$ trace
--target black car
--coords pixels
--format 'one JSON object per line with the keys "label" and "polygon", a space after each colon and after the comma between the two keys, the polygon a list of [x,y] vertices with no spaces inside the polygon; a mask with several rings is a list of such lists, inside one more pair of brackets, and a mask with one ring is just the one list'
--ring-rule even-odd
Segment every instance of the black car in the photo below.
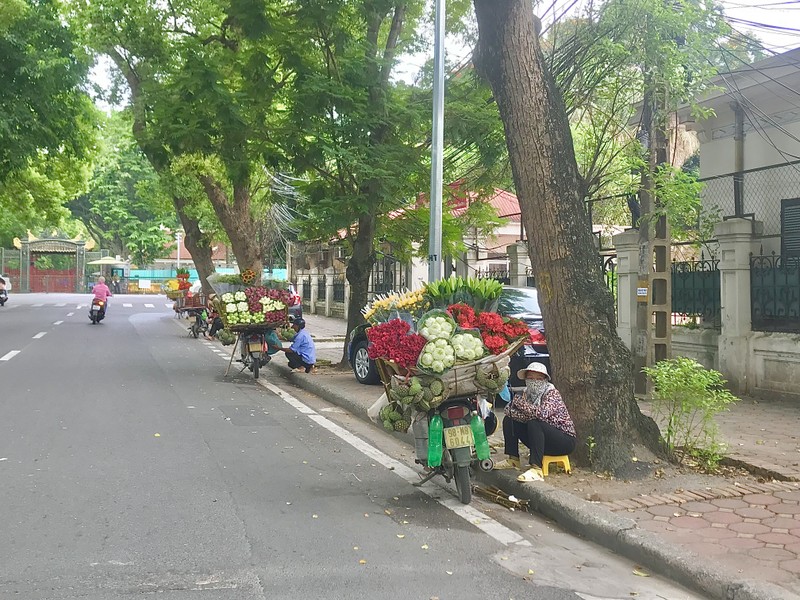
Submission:
{"label": "black car", "polygon": [[[541,311],[538,301],[538,294],[536,288],[520,288],[504,287],[498,304],[498,313],[504,316],[517,318],[527,323],[531,333],[531,343],[524,346],[513,355],[510,362],[511,371],[510,386],[515,387],[523,385],[516,375],[517,371],[533,362],[540,362],[549,368],[550,364]],[[363,384],[378,384],[380,380],[375,363],[368,357],[368,348],[369,342],[366,334],[369,324],[365,324],[355,328],[351,333],[348,342],[348,357],[356,379]]]}

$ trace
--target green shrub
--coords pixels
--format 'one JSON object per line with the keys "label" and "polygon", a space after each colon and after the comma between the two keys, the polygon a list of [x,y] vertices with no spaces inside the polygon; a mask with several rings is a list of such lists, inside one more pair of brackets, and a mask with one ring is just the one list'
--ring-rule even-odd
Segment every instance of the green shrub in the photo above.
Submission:
{"label": "green shrub", "polygon": [[681,463],[689,456],[711,471],[716,468],[725,451],[724,445],[717,440],[718,430],[714,419],[715,415],[727,409],[728,405],[739,400],[723,387],[726,382],[718,371],[706,369],[695,360],[681,357],[658,362],[655,366],[642,369],[653,380],[654,388],[652,407],[653,417],[662,428],[662,438],[671,459]]}

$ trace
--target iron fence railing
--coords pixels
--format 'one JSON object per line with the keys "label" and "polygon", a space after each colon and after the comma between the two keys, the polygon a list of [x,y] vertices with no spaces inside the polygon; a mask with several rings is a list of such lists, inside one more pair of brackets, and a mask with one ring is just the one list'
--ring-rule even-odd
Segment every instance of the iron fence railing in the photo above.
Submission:
{"label": "iron fence railing", "polygon": [[332,286],[333,288],[333,302],[343,303],[345,300],[345,275],[335,275]]}
{"label": "iron fence railing", "polygon": [[317,284],[317,302],[324,302],[326,298],[327,277],[326,275],[322,275],[318,277]]}
{"label": "iron fence railing", "polygon": [[601,269],[605,283],[611,292],[614,298],[614,306],[616,311],[618,306],[617,297],[618,286],[617,263],[617,254],[605,254],[599,256],[601,263]]}
{"label": "iron fence railing", "polygon": [[767,331],[800,333],[800,257],[779,255],[773,252],[769,255],[750,255],[751,302],[751,313],[752,329],[756,331]]}
{"label": "iron fence railing", "polygon": [[703,325],[719,329],[721,325],[721,298],[719,260],[714,256],[706,258],[705,253],[701,252],[699,258],[695,260],[673,261],[671,268],[671,282],[672,292],[671,296],[673,323],[682,325],[697,324],[700,319]]}
{"label": "iron fence railing", "polygon": [[302,296],[304,301],[311,301],[311,277],[309,276],[303,279],[303,289]]}
{"label": "iron fence railing", "polygon": [[475,275],[475,277],[479,279],[483,278],[494,279],[506,285],[510,285],[511,282],[510,271],[506,269],[487,269],[483,270],[477,269]]}

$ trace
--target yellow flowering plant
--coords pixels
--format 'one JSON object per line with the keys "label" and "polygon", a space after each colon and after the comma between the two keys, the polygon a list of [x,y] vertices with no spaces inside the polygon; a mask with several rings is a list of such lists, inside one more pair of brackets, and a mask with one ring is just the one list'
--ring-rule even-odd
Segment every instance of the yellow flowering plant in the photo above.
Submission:
{"label": "yellow flowering plant", "polygon": [[376,296],[374,300],[366,305],[361,311],[366,321],[373,324],[385,322],[392,318],[396,318],[399,313],[407,313],[416,318],[427,310],[428,302],[423,289],[413,291],[408,289]]}

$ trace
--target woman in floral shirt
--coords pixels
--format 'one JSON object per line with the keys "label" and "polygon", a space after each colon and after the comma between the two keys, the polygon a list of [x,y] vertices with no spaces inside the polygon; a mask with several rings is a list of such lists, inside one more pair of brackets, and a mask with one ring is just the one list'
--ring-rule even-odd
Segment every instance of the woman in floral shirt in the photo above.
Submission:
{"label": "woman in floral shirt", "polygon": [[538,363],[531,363],[527,368],[518,370],[518,377],[526,382],[526,391],[516,395],[507,407],[503,425],[506,459],[496,464],[494,469],[521,469],[519,443],[521,442],[530,449],[530,469],[518,476],[519,482],[543,481],[542,464],[544,455],[566,455],[574,451],[576,443],[576,433],[572,420],[559,392],[550,382],[550,378],[546,367]]}

